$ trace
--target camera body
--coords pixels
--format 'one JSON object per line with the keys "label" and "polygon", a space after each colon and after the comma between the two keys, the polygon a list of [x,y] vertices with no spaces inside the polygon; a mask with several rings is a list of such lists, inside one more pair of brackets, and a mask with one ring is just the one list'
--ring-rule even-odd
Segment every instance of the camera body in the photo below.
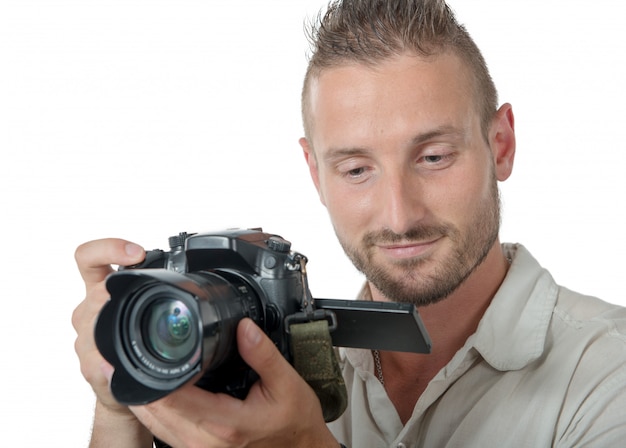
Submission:
{"label": "camera body", "polygon": [[430,351],[430,341],[414,305],[404,304],[326,299],[313,299],[308,288],[306,273],[306,257],[291,250],[291,244],[281,237],[258,229],[240,230],[213,233],[191,234],[182,233],[169,239],[170,251],[149,250],[143,263],[122,268],[108,277],[105,284],[111,296],[100,312],[95,326],[95,342],[102,355],[115,369],[111,384],[112,395],[122,404],[133,405],[149,403],[192,381],[201,388],[244,398],[258,376],[242,359],[237,352],[236,329],[240,319],[249,317],[269,336],[283,356],[291,363],[289,326],[294,323],[323,319],[329,320],[333,345],[426,353]]}
{"label": "camera body", "polygon": [[115,368],[111,390],[118,401],[128,404],[146,403],[157,399],[193,379],[204,389],[243,397],[257,376],[239,358],[236,348],[236,325],[242,318],[249,317],[269,335],[285,358],[290,359],[288,338],[284,327],[285,317],[300,311],[304,288],[298,255],[290,251],[290,243],[277,235],[270,235],[258,230],[231,230],[226,232],[188,235],[182,234],[170,238],[170,251],[155,250],[147,252],[144,262],[121,270],[110,275],[105,284],[112,298],[103,308],[97,322],[95,336],[98,349]]}

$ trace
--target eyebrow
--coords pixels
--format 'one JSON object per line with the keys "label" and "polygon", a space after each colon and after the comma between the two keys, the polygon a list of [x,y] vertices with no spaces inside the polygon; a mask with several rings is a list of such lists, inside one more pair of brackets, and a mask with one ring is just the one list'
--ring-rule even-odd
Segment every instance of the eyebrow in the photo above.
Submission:
{"label": "eyebrow", "polygon": [[[461,129],[450,125],[444,125],[430,131],[418,134],[410,140],[409,146],[417,146],[434,139],[441,137],[452,137],[458,140],[464,140],[466,137],[465,129]],[[372,150],[365,147],[349,147],[345,148],[331,148],[324,156],[324,160],[328,162],[348,157],[364,155],[369,154]]]}
{"label": "eyebrow", "polygon": [[449,136],[458,139],[464,140],[467,134],[465,129],[452,126],[453,125],[445,125],[437,128],[431,131],[420,134],[416,136],[411,140],[411,144],[415,146],[426,142],[433,139],[440,137]]}

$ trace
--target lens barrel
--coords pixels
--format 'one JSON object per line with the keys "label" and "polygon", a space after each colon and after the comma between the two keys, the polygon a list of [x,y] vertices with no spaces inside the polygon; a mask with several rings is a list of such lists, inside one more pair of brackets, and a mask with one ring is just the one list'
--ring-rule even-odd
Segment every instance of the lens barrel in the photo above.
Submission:
{"label": "lens barrel", "polygon": [[240,273],[211,271],[182,274],[162,269],[137,269],[116,272],[106,282],[112,299],[104,306],[96,326],[96,342],[101,353],[115,368],[112,391],[117,400],[125,404],[143,404],[162,397],[194,378],[202,380],[203,387],[215,391],[226,390],[241,380],[222,375],[221,370],[238,371],[229,367],[231,363],[241,363],[236,347],[236,327],[241,318],[250,317],[262,327],[264,322],[264,307],[260,294]]}

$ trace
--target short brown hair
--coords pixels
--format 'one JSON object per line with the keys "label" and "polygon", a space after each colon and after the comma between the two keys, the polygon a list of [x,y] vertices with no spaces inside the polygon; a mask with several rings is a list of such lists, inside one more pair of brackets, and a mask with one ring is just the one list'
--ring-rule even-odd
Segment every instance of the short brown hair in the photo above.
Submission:
{"label": "short brown hair", "polygon": [[475,78],[475,94],[483,132],[486,136],[492,118],[497,108],[497,92],[481,52],[464,27],[458,23],[453,12],[444,0],[335,0],[329,4],[325,14],[321,13],[306,31],[311,45],[311,53],[302,91],[302,111],[305,134],[310,141],[309,90],[311,79],[320,75],[323,70],[351,62],[373,65],[387,58],[409,52],[426,57],[450,51],[459,56],[469,67]]}

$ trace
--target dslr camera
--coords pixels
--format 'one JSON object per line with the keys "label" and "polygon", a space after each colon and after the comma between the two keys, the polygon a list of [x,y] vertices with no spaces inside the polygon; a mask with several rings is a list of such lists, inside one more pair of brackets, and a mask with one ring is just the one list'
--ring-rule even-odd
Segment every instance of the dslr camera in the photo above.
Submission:
{"label": "dslr camera", "polygon": [[431,342],[416,309],[411,304],[331,299],[313,299],[308,287],[305,256],[291,250],[290,242],[277,235],[265,233],[259,229],[240,230],[195,234],[182,233],[169,239],[170,251],[157,250],[147,251],[145,260],[140,264],[121,268],[106,279],[106,287],[111,296],[99,314],[95,329],[96,344],[102,355],[115,369],[111,384],[112,393],[119,402],[128,405],[144,404],[159,399],[192,380],[201,388],[243,398],[258,377],[237,353],[236,330],[238,322],[245,317],[251,318],[271,339],[284,357],[291,362],[289,328],[290,324],[322,319],[328,320],[333,345],[374,349],[429,353]]}

